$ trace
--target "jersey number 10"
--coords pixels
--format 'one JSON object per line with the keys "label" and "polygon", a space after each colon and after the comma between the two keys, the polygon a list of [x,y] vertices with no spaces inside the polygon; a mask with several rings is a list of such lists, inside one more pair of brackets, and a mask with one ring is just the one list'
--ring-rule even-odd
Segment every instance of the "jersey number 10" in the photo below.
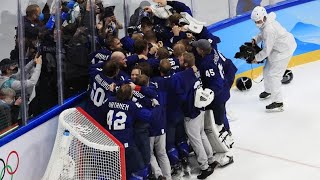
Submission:
{"label": "jersey number 10", "polygon": [[90,95],[90,97],[93,102],[95,106],[100,107],[104,102],[106,95],[105,97],[105,93],[103,89],[99,87],[97,89],[97,86],[95,82],[94,81],[93,85]]}

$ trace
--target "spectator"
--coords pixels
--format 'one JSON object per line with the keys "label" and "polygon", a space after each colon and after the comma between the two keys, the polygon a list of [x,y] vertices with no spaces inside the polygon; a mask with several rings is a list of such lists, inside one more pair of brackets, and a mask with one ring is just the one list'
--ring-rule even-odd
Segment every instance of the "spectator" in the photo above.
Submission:
{"label": "spectator", "polygon": [[[18,66],[17,61],[15,61],[8,59],[3,59],[0,63],[0,67],[2,74],[0,77],[0,88],[11,88],[17,92],[19,94],[21,90],[20,71],[18,71]],[[41,72],[42,61],[42,57],[40,56],[36,58],[32,61],[31,61],[27,64],[25,68],[26,72],[31,74],[30,78],[26,80],[27,95],[31,95],[33,89],[37,83],[38,80]],[[36,64],[36,68],[33,68],[35,64]],[[31,99],[29,99],[30,103]]]}
{"label": "spectator", "polygon": [[24,23],[25,33],[26,38],[35,39],[36,39],[38,35],[40,30],[38,25],[40,21],[39,19],[41,12],[41,11],[40,7],[36,4],[32,4],[28,6],[26,10],[26,15],[24,19]]}
{"label": "spectator", "polygon": [[149,13],[145,12],[144,9],[146,7],[151,5],[150,2],[146,1],[142,1],[137,9],[135,10],[133,15],[131,15],[130,19],[129,26],[133,26],[135,27],[140,25],[141,24],[141,20],[143,17],[147,17],[150,16]]}
{"label": "spectator", "polygon": [[104,17],[103,15],[104,20],[104,24],[103,31],[106,35],[106,37],[113,36],[118,37],[119,31],[119,29],[123,29],[123,25],[117,19],[114,14],[114,10],[115,6],[109,6],[104,9]]}
{"label": "spectator", "polygon": [[[18,121],[19,112],[20,106],[22,102],[21,97],[18,97],[16,100],[16,94],[14,90],[10,88],[2,88],[0,91],[0,105],[1,119],[0,130],[1,130],[13,124],[18,123],[21,125],[21,121]],[[4,118],[4,119],[1,118],[5,117]]]}

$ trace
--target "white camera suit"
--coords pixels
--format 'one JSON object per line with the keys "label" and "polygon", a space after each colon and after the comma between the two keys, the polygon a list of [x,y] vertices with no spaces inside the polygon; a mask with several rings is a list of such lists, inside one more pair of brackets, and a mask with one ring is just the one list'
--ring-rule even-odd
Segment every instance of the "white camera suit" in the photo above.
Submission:
{"label": "white camera suit", "polygon": [[254,57],[258,62],[263,60],[267,57],[267,60],[263,70],[264,82],[265,91],[271,94],[271,98],[272,102],[283,102],[283,99],[281,91],[281,80],[291,58],[297,46],[293,35],[280,25],[280,23],[275,20],[276,14],[272,12],[267,15],[267,19],[264,23],[260,28],[260,33],[254,38],[258,44],[261,40],[263,43],[263,49]]}

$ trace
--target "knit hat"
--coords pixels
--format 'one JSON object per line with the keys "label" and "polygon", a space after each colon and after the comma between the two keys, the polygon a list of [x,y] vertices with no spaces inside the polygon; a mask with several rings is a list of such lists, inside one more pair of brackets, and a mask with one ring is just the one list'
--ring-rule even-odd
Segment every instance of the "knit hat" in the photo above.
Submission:
{"label": "knit hat", "polygon": [[105,18],[109,17],[114,16],[114,12],[115,6],[109,6],[105,8],[104,11],[104,18]]}
{"label": "knit hat", "polygon": [[12,60],[8,58],[6,58],[0,61],[0,70],[2,71],[7,69],[11,66],[18,64],[18,61],[16,60]]}
{"label": "knit hat", "polygon": [[192,46],[197,47],[203,50],[211,49],[212,48],[210,42],[206,39],[200,39],[200,40],[192,42]]}

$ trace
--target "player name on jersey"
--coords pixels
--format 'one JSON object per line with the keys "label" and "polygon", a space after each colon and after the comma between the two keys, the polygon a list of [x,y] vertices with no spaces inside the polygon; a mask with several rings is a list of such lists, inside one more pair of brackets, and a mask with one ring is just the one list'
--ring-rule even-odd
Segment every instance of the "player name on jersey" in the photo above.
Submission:
{"label": "player name on jersey", "polygon": [[127,104],[125,104],[117,102],[109,102],[108,106],[110,107],[108,108],[114,108],[123,110],[128,111],[129,107],[129,105]]}
{"label": "player name on jersey", "polygon": [[107,61],[109,57],[109,55],[105,55],[101,53],[97,53],[94,58],[98,58],[100,60]]}
{"label": "player name on jersey", "polygon": [[136,97],[140,98],[141,99],[145,97],[144,95],[137,91],[133,91],[133,95]]}
{"label": "player name on jersey", "polygon": [[95,77],[95,79],[97,82],[98,83],[103,87],[106,89],[104,90],[109,90],[110,89],[110,85],[106,82],[102,79],[104,78],[101,78],[101,77],[98,73]]}

